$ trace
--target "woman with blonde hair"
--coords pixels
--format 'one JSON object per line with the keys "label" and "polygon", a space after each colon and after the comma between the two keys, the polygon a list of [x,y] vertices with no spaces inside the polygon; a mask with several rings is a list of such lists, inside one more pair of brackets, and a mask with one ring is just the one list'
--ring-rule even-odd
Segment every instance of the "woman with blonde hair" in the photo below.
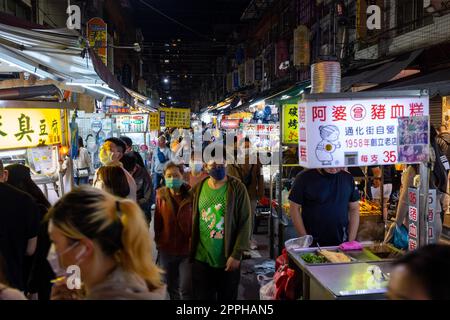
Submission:
{"label": "woman with blonde hair", "polygon": [[[153,262],[151,255],[151,239],[144,215],[138,205],[131,200],[117,198],[101,190],[84,186],[65,195],[48,213],[50,237],[53,243],[49,253],[48,259],[55,273],[59,278],[52,291],[52,299],[74,299],[74,291],[67,290],[66,269],[70,266],[78,266],[83,290],[82,298],[93,300],[158,300],[166,298],[166,290],[162,280],[162,272]],[[67,279],[72,280],[73,276]]]}

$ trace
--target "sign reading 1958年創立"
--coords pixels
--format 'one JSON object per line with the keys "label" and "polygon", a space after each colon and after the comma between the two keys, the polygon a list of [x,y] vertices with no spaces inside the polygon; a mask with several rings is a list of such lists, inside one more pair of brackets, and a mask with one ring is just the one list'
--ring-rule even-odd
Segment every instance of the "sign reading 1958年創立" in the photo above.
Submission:
{"label": "sign reading 1958\u5e74\u5275\u7acb", "polygon": [[62,142],[61,115],[59,109],[28,109],[0,108],[0,150],[34,147],[40,145],[49,145],[58,144]]}
{"label": "sign reading 1958\u5e74\u5275\u7acb", "polygon": [[[413,153],[420,149],[422,153],[426,153],[429,140],[428,131],[429,100],[428,96],[390,97],[365,98],[344,98],[340,95],[327,94],[325,99],[312,99],[307,97],[299,103],[298,117],[299,121],[299,156],[300,164],[308,168],[384,165],[399,163],[417,163],[424,161],[418,156]],[[406,126],[403,131],[398,129]]]}

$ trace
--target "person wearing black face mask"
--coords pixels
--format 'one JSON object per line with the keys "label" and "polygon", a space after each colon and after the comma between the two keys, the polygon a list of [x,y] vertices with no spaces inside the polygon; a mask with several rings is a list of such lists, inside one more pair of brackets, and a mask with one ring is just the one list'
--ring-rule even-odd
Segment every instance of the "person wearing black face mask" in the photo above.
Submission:
{"label": "person wearing black face mask", "polygon": [[327,168],[325,169],[312,169],[301,172],[297,177],[289,196],[290,204],[290,213],[296,230],[299,236],[312,235],[314,244],[319,243],[320,246],[337,246],[344,242],[356,240],[357,233],[359,225],[359,193],[355,185],[353,177],[347,172],[339,168]]}
{"label": "person wearing black face mask", "polygon": [[250,200],[245,185],[235,178],[226,175],[225,164],[213,160],[206,163],[206,170],[209,176],[195,186],[192,191],[193,197],[193,229],[191,243],[191,258],[193,262],[193,295],[196,300],[237,300],[240,277],[240,263],[243,252],[249,249],[249,243],[251,227],[251,213]]}

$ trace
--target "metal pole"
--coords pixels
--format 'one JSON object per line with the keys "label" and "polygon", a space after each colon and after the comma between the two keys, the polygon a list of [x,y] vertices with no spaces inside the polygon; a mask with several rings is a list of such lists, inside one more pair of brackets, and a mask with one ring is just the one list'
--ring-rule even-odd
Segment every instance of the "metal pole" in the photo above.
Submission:
{"label": "metal pole", "polygon": [[421,163],[419,171],[420,173],[419,198],[419,206],[418,229],[418,247],[425,246],[428,242],[427,214],[429,205],[428,202],[429,187],[430,169],[426,163]]}

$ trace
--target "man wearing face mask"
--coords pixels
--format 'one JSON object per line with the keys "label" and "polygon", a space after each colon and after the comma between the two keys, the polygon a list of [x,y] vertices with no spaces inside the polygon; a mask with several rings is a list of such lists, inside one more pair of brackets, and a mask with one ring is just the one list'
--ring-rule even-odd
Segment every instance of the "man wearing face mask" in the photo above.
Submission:
{"label": "man wearing face mask", "polygon": [[[113,137],[105,140],[104,144],[100,148],[99,156],[101,163],[105,166],[118,166],[122,168],[125,174],[130,188],[130,192],[127,198],[136,201],[137,195],[137,187],[136,183],[134,179],[128,171],[123,168],[123,165],[120,161],[125,153],[126,148],[126,144],[122,140],[118,138]],[[97,171],[93,181],[97,181]]]}
{"label": "man wearing face mask", "polygon": [[324,169],[312,169],[301,172],[297,177],[289,196],[290,204],[290,213],[296,230],[299,236],[312,235],[314,243],[323,246],[337,246],[346,241],[352,241],[356,239],[359,223],[359,194],[351,174],[339,168],[328,168]]}
{"label": "man wearing face mask", "polygon": [[211,160],[207,162],[206,169],[209,175],[193,189],[193,225],[191,251],[191,257],[193,261],[193,268],[194,298],[200,300],[237,300],[240,278],[240,264],[243,252],[249,249],[249,244],[251,225],[250,200],[245,186],[237,179],[231,176],[227,176],[225,172],[225,164],[223,160]]}
{"label": "man wearing face mask", "polygon": [[165,186],[158,189],[156,195],[155,218],[154,217],[155,240],[159,255],[159,262],[161,266],[165,271],[165,276],[169,294],[172,300],[192,300],[192,265],[189,260],[189,245],[191,237],[192,227],[192,199],[189,194],[190,187],[183,180],[183,165],[177,165],[173,162],[168,162],[164,170]]}

